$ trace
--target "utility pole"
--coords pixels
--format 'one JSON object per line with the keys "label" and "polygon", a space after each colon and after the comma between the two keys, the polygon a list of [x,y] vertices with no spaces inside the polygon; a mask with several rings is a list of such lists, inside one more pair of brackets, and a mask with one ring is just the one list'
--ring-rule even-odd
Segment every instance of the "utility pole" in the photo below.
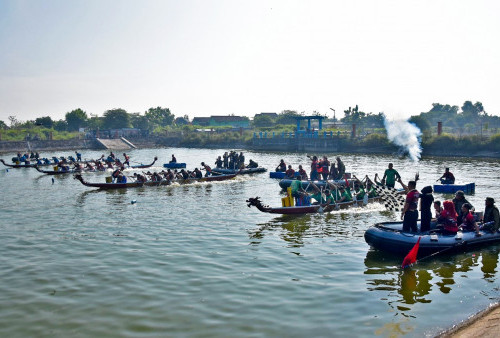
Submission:
{"label": "utility pole", "polygon": [[328,108],[333,111],[334,115],[334,128],[335,126],[336,120],[335,113],[335,109],[331,108]]}

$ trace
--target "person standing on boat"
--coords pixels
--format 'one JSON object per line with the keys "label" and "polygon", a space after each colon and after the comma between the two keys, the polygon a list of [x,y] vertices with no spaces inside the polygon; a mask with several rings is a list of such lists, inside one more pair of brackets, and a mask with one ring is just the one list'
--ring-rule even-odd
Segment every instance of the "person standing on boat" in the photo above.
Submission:
{"label": "person standing on boat", "polygon": [[330,167],[330,163],[328,160],[327,156],[323,156],[323,158],[320,162],[321,172],[323,179],[324,180],[326,181],[330,172],[329,167]]}
{"label": "person standing on boat", "polygon": [[336,180],[338,177],[338,171],[336,167],[335,162],[331,162],[328,178],[328,179],[332,180]]}
{"label": "person standing on boat", "polygon": [[393,163],[389,163],[388,165],[388,169],[386,169],[382,178],[382,183],[389,187],[394,188],[395,186],[395,182],[401,178],[401,177],[397,171],[393,168]]}
{"label": "person standing on boat", "polygon": [[455,178],[453,174],[449,171],[449,168],[445,168],[445,172],[438,180],[442,181],[441,182],[441,184],[454,184],[455,180]]}
{"label": "person standing on boat", "polygon": [[202,165],[203,169],[201,169],[206,171],[205,177],[206,177],[210,176],[212,171],[211,170],[210,166],[207,165],[203,162],[201,162],[201,167]]}
{"label": "person standing on boat", "polygon": [[292,181],[290,185],[291,191],[291,196],[297,199],[298,199],[304,196],[305,195],[307,195],[306,191],[304,190],[302,186],[301,177],[299,176]]}
{"label": "person standing on boat", "polygon": [[125,153],[123,153],[124,159],[123,165],[125,165],[126,164],[129,168],[130,166],[130,157]]}
{"label": "person standing on boat", "polygon": [[432,217],[431,207],[433,204],[434,198],[432,194],[433,190],[431,186],[425,186],[421,191],[420,200],[421,226],[420,231],[423,232],[429,231]]}
{"label": "person standing on boat", "polygon": [[222,168],[223,162],[221,156],[218,156],[218,157],[215,162],[216,168]]}
{"label": "person standing on boat", "polygon": [[420,194],[416,188],[416,181],[409,181],[408,185],[407,187],[409,191],[406,196],[404,207],[401,215],[401,219],[403,219],[403,231],[406,232],[412,231],[413,233],[418,231],[417,225],[418,215],[418,202]]}
{"label": "person standing on boat", "polygon": [[243,170],[245,161],[245,157],[243,153],[244,152],[240,152],[238,159],[238,168]]}
{"label": "person standing on boat", "polygon": [[340,157],[338,157],[336,158],[337,162],[337,167],[338,175],[338,179],[342,179],[344,176],[346,170],[345,166]]}
{"label": "person standing on boat", "polygon": [[464,203],[462,206],[462,218],[460,221],[461,225],[462,224],[459,228],[465,231],[475,231],[477,236],[480,236],[479,228],[472,213],[471,214],[472,206],[468,203]]}
{"label": "person standing on boat", "polygon": [[82,154],[76,151],[75,152],[77,158],[75,159],[79,162],[83,161],[82,160],[81,155]]}
{"label": "person standing on boat", "polygon": [[318,180],[318,160],[317,156],[314,156],[310,159],[312,160],[311,165],[310,177],[311,181]]}
{"label": "person standing on boat", "polygon": [[225,152],[223,155],[223,168],[226,169],[228,168],[228,163],[229,159],[228,152]]}
{"label": "person standing on boat", "polygon": [[495,201],[492,197],[487,197],[485,201],[485,209],[483,219],[484,224],[481,229],[493,232],[499,231],[500,226],[500,216],[498,208],[494,205]]}
{"label": "person standing on boat", "polygon": [[474,211],[474,207],[472,205],[465,197],[465,195],[463,191],[460,190],[455,193],[455,198],[452,200],[454,204],[455,208],[456,211],[458,215],[458,219],[457,219],[459,227],[462,222],[463,214],[462,206],[466,203],[468,203],[471,207],[472,211]]}

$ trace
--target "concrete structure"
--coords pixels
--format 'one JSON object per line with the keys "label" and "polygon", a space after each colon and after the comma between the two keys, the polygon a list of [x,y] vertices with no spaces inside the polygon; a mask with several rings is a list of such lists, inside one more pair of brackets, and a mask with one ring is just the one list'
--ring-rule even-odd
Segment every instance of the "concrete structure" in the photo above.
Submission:
{"label": "concrete structure", "polygon": [[123,138],[111,139],[103,139],[97,138],[96,141],[105,149],[121,150],[128,149],[136,148],[133,144],[124,138],[122,137]]}

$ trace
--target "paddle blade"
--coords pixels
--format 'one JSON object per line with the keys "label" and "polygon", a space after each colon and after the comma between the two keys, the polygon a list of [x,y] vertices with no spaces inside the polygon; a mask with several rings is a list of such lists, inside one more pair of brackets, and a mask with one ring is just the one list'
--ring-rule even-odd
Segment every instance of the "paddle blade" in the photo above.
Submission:
{"label": "paddle blade", "polygon": [[421,237],[420,236],[416,243],[414,246],[410,251],[403,261],[402,266],[403,269],[407,267],[416,262],[419,246],[420,241]]}

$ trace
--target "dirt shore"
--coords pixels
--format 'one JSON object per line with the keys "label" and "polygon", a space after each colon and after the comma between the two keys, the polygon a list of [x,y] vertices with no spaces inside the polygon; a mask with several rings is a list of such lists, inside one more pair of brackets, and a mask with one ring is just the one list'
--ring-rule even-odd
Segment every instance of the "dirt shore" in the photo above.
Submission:
{"label": "dirt shore", "polygon": [[475,338],[476,337],[487,338],[500,337],[500,304],[496,303],[485,310],[479,313],[462,323],[439,335],[436,337],[443,338],[453,338],[458,337],[462,338],[467,337]]}

